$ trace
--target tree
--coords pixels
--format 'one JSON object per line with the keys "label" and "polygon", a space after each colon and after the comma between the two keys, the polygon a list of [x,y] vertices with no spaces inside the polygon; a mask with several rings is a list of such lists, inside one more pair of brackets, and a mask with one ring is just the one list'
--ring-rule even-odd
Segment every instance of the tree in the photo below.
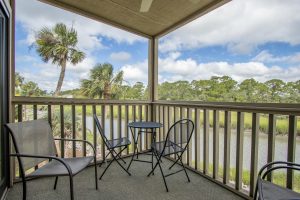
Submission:
{"label": "tree", "polygon": [[158,90],[159,95],[161,100],[191,100],[195,97],[194,96],[191,85],[190,84],[188,81],[177,81],[172,83],[168,82],[165,82],[159,85]]}
{"label": "tree", "polygon": [[32,81],[28,81],[30,82],[25,82],[27,83],[22,84],[21,89],[21,95],[24,96],[42,96],[46,95],[46,91],[43,90],[38,87],[38,84]]}
{"label": "tree", "polygon": [[266,81],[265,84],[268,88],[269,95],[268,100],[269,98],[270,102],[278,103],[281,102],[281,98],[282,99],[285,87],[285,83],[281,80],[277,79],[271,79],[273,80]]}
{"label": "tree", "polygon": [[24,82],[24,77],[22,77],[17,71],[15,74],[15,95],[17,96],[21,95],[21,88]]}
{"label": "tree", "polygon": [[268,87],[263,83],[261,83],[252,78],[251,79],[247,79],[240,83],[239,85],[239,89],[237,95],[237,102],[245,102],[254,103],[263,102],[267,102],[269,101],[268,96]]}
{"label": "tree", "polygon": [[236,98],[237,82],[230,77],[228,76],[224,76],[220,77],[216,76],[212,76],[210,80],[197,80],[199,81],[194,80],[191,84],[194,91],[196,91],[196,97],[194,97],[198,100],[209,101],[235,101]]}
{"label": "tree", "polygon": [[37,53],[39,54],[44,62],[50,61],[54,64],[58,65],[61,69],[60,74],[55,92],[54,91],[54,96],[58,96],[60,93],[64,78],[67,62],[71,62],[74,66],[80,62],[84,59],[85,55],[84,53],[78,50],[76,46],[78,42],[76,30],[73,27],[69,28],[64,24],[58,23],[51,29],[47,27],[42,28],[37,34],[35,40]]}
{"label": "tree", "polygon": [[112,65],[108,63],[103,63],[105,64],[99,64],[94,67],[90,72],[90,76],[89,79],[85,79],[81,80],[81,90],[83,94],[89,97],[93,98],[97,97],[100,99],[106,99],[116,98],[120,90],[123,80],[123,71],[117,72],[119,73],[114,74],[113,71],[114,70]]}

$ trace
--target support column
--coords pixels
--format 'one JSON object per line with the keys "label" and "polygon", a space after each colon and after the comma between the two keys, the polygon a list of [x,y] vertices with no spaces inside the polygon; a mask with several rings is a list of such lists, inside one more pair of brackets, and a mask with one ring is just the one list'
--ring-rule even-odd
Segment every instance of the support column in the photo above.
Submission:
{"label": "support column", "polygon": [[149,99],[151,103],[151,121],[154,121],[155,119],[155,107],[153,104],[154,101],[157,100],[157,94],[158,74],[158,38],[151,38],[150,40],[149,38],[148,53],[148,81],[149,95]]}

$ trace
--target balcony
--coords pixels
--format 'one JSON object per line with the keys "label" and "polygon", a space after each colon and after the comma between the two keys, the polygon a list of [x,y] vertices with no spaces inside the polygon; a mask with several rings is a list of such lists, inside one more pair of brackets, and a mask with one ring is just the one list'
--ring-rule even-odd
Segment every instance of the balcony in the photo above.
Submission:
{"label": "balcony", "polygon": [[[184,162],[190,171],[192,182],[187,185],[183,175],[168,179],[170,183],[170,196],[164,196],[169,198],[176,196],[172,191],[180,191],[175,187],[181,187],[180,198],[187,198],[199,194],[204,190],[212,192],[206,195],[216,195],[214,199],[235,198],[248,198],[253,195],[259,166],[274,160],[276,135],[275,120],[280,116],[288,115],[289,129],[287,148],[287,156],[291,157],[296,154],[296,121],[300,111],[298,107],[288,104],[279,107],[275,104],[243,104],[183,102],[159,101],[155,102],[139,101],[113,101],[77,99],[35,98],[15,97],[13,104],[16,109],[16,121],[22,121],[26,117],[32,119],[37,119],[47,115],[49,121],[55,129],[64,130],[66,126],[71,127],[69,136],[62,134],[57,137],[81,138],[90,140],[97,148],[97,158],[101,161],[104,155],[105,149],[99,134],[91,117],[87,114],[87,110],[97,114],[110,138],[114,139],[126,136],[133,139],[127,125],[131,121],[147,121],[151,120],[159,122],[164,125],[158,134],[157,140],[163,140],[168,128],[174,121],[184,118],[192,119],[195,123],[195,131],[190,145],[185,155]],[[162,190],[156,195],[165,195],[159,171],[156,171],[156,175],[150,178],[146,177],[147,167],[139,163],[134,163],[133,176],[129,177],[119,171],[106,176],[100,185],[117,196],[119,191],[113,188],[123,188],[125,195],[135,190],[130,185],[139,185],[140,181],[152,185],[149,191],[147,186],[141,191],[151,194],[154,186]],[[68,157],[73,156],[86,156],[85,151],[89,152],[86,146],[77,146],[73,143],[57,143],[57,147],[60,151],[60,156]],[[263,142],[259,128],[260,116],[268,119],[268,135]],[[138,150],[143,151],[150,148],[150,138],[143,137]],[[259,140],[265,144],[267,155],[259,160]],[[245,128],[245,115],[250,115],[252,126],[250,130]],[[16,185],[16,189],[12,189],[10,195],[17,195],[20,185]],[[132,155],[133,147],[122,155],[126,157]],[[55,125],[52,115],[59,116],[59,123]],[[289,181],[295,175],[287,174],[287,184],[294,183]],[[52,179],[45,179],[45,187],[48,187]],[[89,194],[94,195],[99,194],[88,187]],[[81,121],[82,127],[75,127],[77,119]],[[88,129],[92,130],[93,137],[87,136]],[[39,180],[34,180],[31,184],[40,184]],[[168,163],[167,159],[175,159],[169,156],[163,163]],[[65,116],[67,112],[71,113],[71,117]],[[80,185],[89,185],[78,181]],[[244,174],[250,174],[247,179]],[[78,177],[90,177],[84,175]],[[102,188],[98,193],[101,194]]]}
{"label": "balcony", "polygon": [[[297,135],[300,112],[300,103],[291,104],[279,103],[241,103],[186,101],[163,101],[158,99],[158,39],[170,32],[228,2],[227,0],[214,0],[191,4],[183,0],[178,7],[168,1],[165,12],[154,12],[161,9],[159,2],[153,6],[154,11],[147,14],[142,14],[128,8],[135,5],[122,1],[125,5],[118,4],[114,1],[99,1],[96,6],[92,8],[93,0],[86,4],[80,1],[62,0],[43,0],[43,2],[86,16],[141,36],[149,40],[148,47],[148,84],[149,96],[148,100],[112,100],[94,99],[15,96],[15,83],[9,81],[15,78],[13,73],[4,77],[2,81],[9,85],[9,89],[3,89],[3,106],[0,110],[4,116],[10,116],[3,122],[18,122],[46,118],[52,127],[56,137],[87,140],[93,143],[96,148],[97,162],[102,162],[107,151],[92,119],[92,114],[97,114],[109,139],[117,139],[125,136],[132,140],[132,136],[127,124],[132,121],[153,121],[160,122],[163,126],[157,134],[157,141],[163,141],[169,128],[176,121],[186,118],[190,119],[195,123],[195,127],[192,139],[188,148],[184,155],[183,161],[191,178],[191,183],[187,183],[184,173],[167,178],[170,192],[165,192],[159,170],[155,171],[155,176],[145,177],[150,169],[146,164],[135,162],[130,169],[132,176],[128,176],[114,165],[99,183],[99,191],[95,190],[90,180],[93,175],[93,169],[89,168],[75,177],[75,199],[223,199],[252,199],[254,195],[258,171],[261,166],[278,158],[292,162],[298,161],[299,148],[300,142]],[[28,184],[28,199],[69,199],[69,185],[67,179],[63,178],[59,179],[57,191],[51,190],[55,178],[31,179]],[[3,152],[7,153],[1,157],[4,173],[0,177],[4,176],[3,191],[0,183],[0,192],[4,194],[8,187],[7,199],[22,199],[22,186],[20,182],[18,163],[13,160],[9,161],[7,154],[10,150],[8,146],[9,142],[7,137],[3,136],[0,141],[6,141]],[[93,152],[87,145],[79,145],[74,142],[57,142],[56,146],[60,157],[74,157],[87,156]],[[280,184],[296,191],[300,191],[298,174],[289,171],[267,177],[268,181],[281,180]],[[142,136],[138,147],[140,152],[150,150],[150,138]],[[277,125],[279,121],[285,123],[286,133],[285,138],[278,139],[277,132]],[[163,159],[164,171],[170,165],[170,161],[176,159],[172,155]],[[133,152],[133,145],[121,155],[128,160]],[[8,59],[7,71],[14,72],[14,61]],[[14,12],[14,1],[5,4],[13,8],[8,13]],[[8,48],[13,56],[16,51],[10,43]],[[105,8],[111,12],[100,12]],[[9,21],[13,26],[12,14]],[[9,32],[13,39],[14,32]],[[100,173],[104,170],[98,167]]]}

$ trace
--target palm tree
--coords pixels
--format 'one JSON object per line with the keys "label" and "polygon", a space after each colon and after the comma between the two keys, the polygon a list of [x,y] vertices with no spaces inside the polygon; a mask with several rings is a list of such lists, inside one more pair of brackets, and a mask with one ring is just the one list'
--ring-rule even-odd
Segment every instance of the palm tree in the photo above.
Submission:
{"label": "palm tree", "polygon": [[100,99],[105,98],[103,99],[108,99],[115,98],[119,91],[123,81],[123,71],[121,71],[115,74],[113,72],[113,67],[112,65],[108,63],[103,63],[105,64],[99,64],[94,67],[90,72],[90,78],[81,80],[81,89],[83,94],[89,97],[93,98],[97,97]]}
{"label": "palm tree", "polygon": [[56,89],[53,96],[58,96],[60,93],[64,78],[67,62],[70,62],[75,65],[82,61],[85,57],[84,53],[78,50],[76,46],[78,42],[76,30],[73,27],[69,28],[64,24],[58,23],[51,29],[47,27],[42,28],[37,34],[35,40],[37,53],[40,55],[44,62],[52,61],[53,64],[57,64],[61,69],[60,75],[58,80]]}

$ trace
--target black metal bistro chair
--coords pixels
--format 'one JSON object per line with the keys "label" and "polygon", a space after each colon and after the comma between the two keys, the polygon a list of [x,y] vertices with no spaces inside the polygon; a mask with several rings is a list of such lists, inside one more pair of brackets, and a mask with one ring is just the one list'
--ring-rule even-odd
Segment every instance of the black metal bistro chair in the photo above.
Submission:
{"label": "black metal bistro chair", "polygon": [[300,164],[282,161],[276,161],[267,164],[260,169],[258,176],[256,188],[255,193],[254,200],[258,199],[261,200],[300,200],[300,194],[291,190],[292,189],[285,188],[275,184],[266,180],[265,179],[267,175],[276,170],[281,169],[295,170],[300,171]]}
{"label": "black metal bistro chair", "polygon": [[[98,189],[97,176],[96,155],[94,146],[89,142],[84,140],[66,139],[59,139],[53,138],[52,130],[48,122],[43,119],[37,120],[23,122],[6,124],[12,139],[16,152],[9,155],[12,156],[17,157],[18,162],[23,185],[23,200],[26,200],[26,180],[39,177],[56,177],[54,185],[54,191],[56,188],[59,175],[60,176],[69,176],[71,200],[74,200],[73,183],[73,177],[87,167],[94,158],[95,170],[95,181],[96,189]],[[70,158],[59,158],[57,152],[55,144],[55,140],[64,141],[68,141],[83,142],[89,144],[92,148],[94,152],[93,156]],[[41,163],[47,161],[49,161],[26,176],[25,172],[30,169],[37,166]]]}
{"label": "black metal bistro chair", "polygon": [[[187,119],[182,119],[173,124],[168,131],[165,141],[155,142],[152,144],[152,148],[157,161],[153,169],[148,175],[148,177],[153,173],[157,166],[159,166],[167,192],[169,191],[168,188],[165,178],[171,175],[173,175],[179,172],[184,171],[188,180],[190,183],[190,179],[188,175],[185,167],[182,161],[182,157],[189,144],[192,134],[194,130],[194,124],[191,120]],[[164,175],[161,165],[161,161],[162,157],[171,155],[173,154],[177,155],[176,161],[169,167],[169,171],[177,162],[182,168],[182,169],[178,171]]]}
{"label": "black metal bistro chair", "polygon": [[[94,114],[94,119],[99,132],[108,151],[109,151],[104,160],[100,165],[100,167],[102,163],[105,162],[106,158],[110,155],[112,156],[112,159],[106,167],[99,179],[101,180],[103,176],[106,172],[107,170],[114,161],[116,161],[121,168],[130,176],[132,175],[128,172],[128,170],[118,161],[121,160],[126,164],[126,163],[121,157],[122,152],[131,144],[130,140],[126,137],[123,137],[118,139],[108,140],[104,132],[96,114]],[[117,153],[115,149],[117,148],[121,148],[121,150]]]}

